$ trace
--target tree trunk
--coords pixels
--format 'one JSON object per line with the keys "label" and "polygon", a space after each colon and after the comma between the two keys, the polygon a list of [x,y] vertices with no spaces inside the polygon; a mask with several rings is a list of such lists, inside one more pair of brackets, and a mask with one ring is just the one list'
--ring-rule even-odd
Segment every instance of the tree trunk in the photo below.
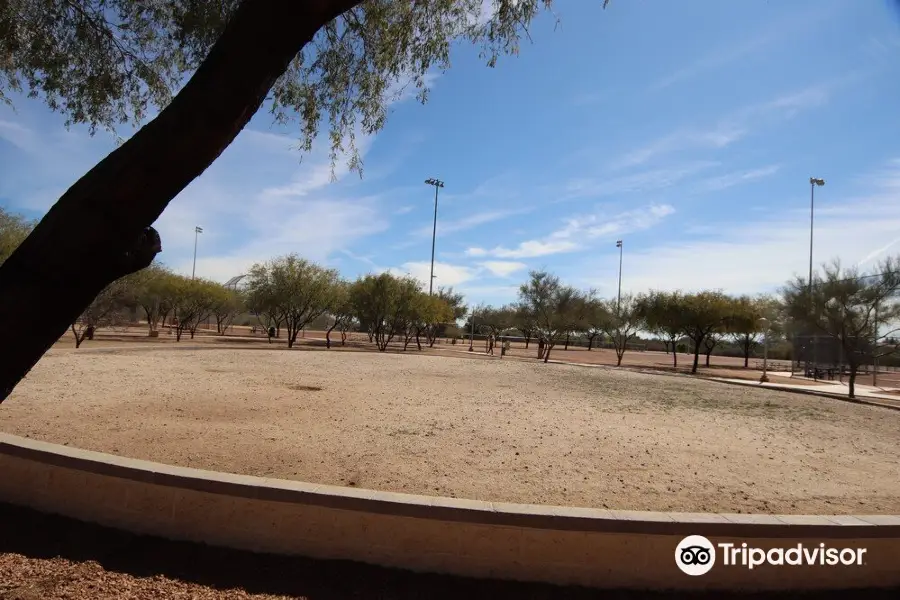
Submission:
{"label": "tree trunk", "polygon": [[529,348],[529,344],[531,337],[530,335],[525,335],[525,348],[526,350]]}
{"label": "tree trunk", "polygon": [[591,351],[593,342],[595,336],[588,336],[588,343],[587,350],[590,351]]}
{"label": "tree trunk", "polygon": [[74,324],[71,324],[71,329],[75,337],[76,349],[79,348],[83,340],[83,338],[79,336]]}
{"label": "tree trunk", "polygon": [[748,368],[749,362],[750,348],[750,344],[751,340],[749,335],[746,335],[744,341],[744,368]]}
{"label": "tree trunk", "polygon": [[180,342],[181,336],[182,336],[183,330],[181,326],[177,326],[179,327],[176,327],[176,342]]}
{"label": "tree trunk", "polygon": [[706,354],[705,357],[705,365],[706,367],[710,367],[710,357],[712,350],[711,348]]}
{"label": "tree trunk", "polygon": [[544,363],[547,363],[549,359],[551,350],[553,346],[551,344],[547,344],[545,348],[544,355]]}
{"label": "tree trunk", "polygon": [[700,343],[694,340],[693,348],[693,352],[694,356],[693,363],[691,371],[692,375],[696,373],[699,365]]}
{"label": "tree trunk", "polygon": [[193,340],[194,338],[195,333],[196,329],[195,327],[190,327],[192,328],[189,328],[190,335],[190,339]]}
{"label": "tree trunk", "polygon": [[341,329],[340,333],[341,337],[341,346],[345,346],[346,341],[347,337],[347,333],[345,330]]}
{"label": "tree trunk", "polygon": [[664,345],[665,353],[668,354],[669,354],[669,346],[671,344],[667,341],[663,341]]}
{"label": "tree trunk", "polygon": [[67,190],[26,239],[0,267],[0,329],[12,331],[23,314],[44,315],[30,324],[29,335],[20,338],[15,352],[6,354],[0,364],[0,402],[7,398],[17,384],[87,306],[110,282],[147,267],[162,248],[158,234],[151,226],[171,201],[218,158],[257,112],[276,80],[321,27],[361,0],[320,0],[314,3],[291,0],[258,0],[242,2],[201,65],[168,106]]}
{"label": "tree trunk", "polygon": [[420,341],[420,331],[417,327],[416,331],[416,335],[415,337],[418,351],[422,350],[421,342]]}
{"label": "tree trunk", "polygon": [[676,341],[672,339],[671,343],[673,360],[673,368],[677,370],[677,348]]}
{"label": "tree trunk", "polygon": [[567,333],[564,347],[564,350],[568,350],[569,340],[569,333]]}
{"label": "tree trunk", "polygon": [[330,338],[330,336],[332,332],[337,325],[337,320],[326,332],[326,349],[330,349],[331,345]]}
{"label": "tree trunk", "polygon": [[850,370],[848,386],[848,397],[851,399],[855,399],[855,383],[858,371],[859,365],[852,362],[849,364]]}
{"label": "tree trunk", "polygon": [[617,352],[617,365],[615,366],[621,366],[621,364],[624,354],[624,352]]}

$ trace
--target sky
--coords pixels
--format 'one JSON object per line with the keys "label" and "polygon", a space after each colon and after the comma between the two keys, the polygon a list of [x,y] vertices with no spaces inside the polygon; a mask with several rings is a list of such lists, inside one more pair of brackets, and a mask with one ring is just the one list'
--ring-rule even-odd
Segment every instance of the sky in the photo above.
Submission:
{"label": "sky", "polygon": [[[615,241],[622,239],[622,291],[721,289],[734,295],[776,291],[789,278],[807,273],[810,248],[810,176],[826,180],[815,192],[814,261],[816,266],[835,258],[866,271],[900,246],[900,13],[886,0],[746,0],[614,1],[603,11],[599,0],[559,0],[533,24],[519,56],[504,58],[491,70],[469,44],[456,46],[449,71],[431,73],[429,102],[424,106],[409,95],[394,103],[384,130],[359,140],[365,164],[362,177],[339,165],[332,183],[326,143],[304,156],[297,148],[299,126],[274,126],[271,115],[262,110],[217,161],[172,201],[156,224],[164,244],[159,260],[181,273],[191,274],[196,226],[204,228],[197,241],[196,275],[224,282],[258,262],[291,252],[339,270],[346,278],[387,271],[415,276],[428,288],[435,190],[423,182],[434,176],[446,184],[439,192],[434,285],[454,287],[472,304],[512,302],[531,269],[549,270],[576,287],[615,297],[621,260]],[[64,119],[36,100],[13,96],[14,108],[0,105],[0,207],[39,218],[71,184],[116,146],[111,135],[63,126]]]}

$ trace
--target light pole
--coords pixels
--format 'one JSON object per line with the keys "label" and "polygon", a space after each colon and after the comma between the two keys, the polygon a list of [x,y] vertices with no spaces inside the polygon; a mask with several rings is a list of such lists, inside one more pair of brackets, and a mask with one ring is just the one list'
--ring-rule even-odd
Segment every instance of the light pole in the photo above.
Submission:
{"label": "light pole", "polygon": [[195,240],[194,253],[192,273],[192,281],[195,277],[197,248],[198,235],[203,232],[203,228],[199,226],[195,226]]}
{"label": "light pole", "polygon": [[620,252],[619,270],[618,277],[618,284],[617,307],[617,313],[619,313],[619,309],[621,297],[622,266],[623,246],[623,241],[619,239],[616,243],[617,248],[619,248]]}
{"label": "light pole", "polygon": [[764,335],[764,353],[763,372],[759,383],[765,383],[769,381],[767,374],[768,339],[769,325],[769,320],[762,316],[758,321],[760,327],[763,331]]}
{"label": "light pole", "polygon": [[437,212],[438,202],[438,189],[444,187],[444,182],[434,178],[430,178],[425,181],[425,184],[434,186],[435,190],[434,213],[433,232],[431,261],[431,270],[429,282],[429,295],[432,295],[434,272],[434,259],[435,251],[436,229]]}
{"label": "light pole", "polygon": [[[816,186],[824,186],[825,180],[820,178],[810,177],[811,194],[810,199],[810,244],[809,267],[808,290],[808,297],[810,305],[810,309],[814,310],[812,304],[813,252],[814,209],[814,191]],[[813,368],[814,380],[817,379],[817,340],[818,334],[815,333],[812,341],[813,347]]]}

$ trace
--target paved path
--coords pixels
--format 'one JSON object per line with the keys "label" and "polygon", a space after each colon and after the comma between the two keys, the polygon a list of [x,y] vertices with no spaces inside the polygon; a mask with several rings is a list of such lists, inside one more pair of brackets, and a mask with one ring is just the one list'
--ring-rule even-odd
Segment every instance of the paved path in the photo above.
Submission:
{"label": "paved path", "polygon": [[[732,384],[760,387],[778,390],[800,392],[828,397],[848,400],[848,386],[839,382],[821,382],[824,385],[768,383],[761,383],[749,380],[726,378],[709,378]],[[856,385],[855,390],[856,401],[900,410],[900,395],[893,395],[884,393],[877,388]]]}

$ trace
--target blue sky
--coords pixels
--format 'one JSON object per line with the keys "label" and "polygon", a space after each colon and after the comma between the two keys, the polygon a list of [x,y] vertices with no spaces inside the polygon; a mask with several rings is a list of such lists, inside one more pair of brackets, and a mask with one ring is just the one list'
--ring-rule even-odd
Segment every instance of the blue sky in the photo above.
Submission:
{"label": "blue sky", "polygon": [[[884,254],[900,250],[900,16],[885,0],[769,0],[695,0],[644,2],[614,0],[604,12],[599,1],[561,0],[530,28],[534,44],[524,43],[521,54],[487,69],[470,45],[457,47],[450,71],[433,74],[429,103],[423,106],[410,99],[395,103],[384,131],[360,141],[365,163],[363,179],[339,167],[337,183],[329,183],[327,148],[321,144],[301,160],[293,130],[271,126],[271,116],[261,112],[222,157],[169,205],[157,224],[163,239],[162,262],[190,274],[195,225],[201,225],[197,275],[224,281],[258,261],[293,252],[339,269],[347,277],[390,269],[428,280],[434,190],[423,183],[432,176],[447,182],[440,195],[435,284],[455,286],[472,302],[511,302],[530,268],[548,268],[573,285],[615,295],[618,264],[617,239],[624,239],[623,290],[719,288],[734,294],[773,290],[794,274],[806,273],[809,248],[809,176],[823,177],[827,184],[816,191],[815,263],[839,256],[845,264],[867,267]],[[36,101],[14,97],[16,110],[0,106],[0,204],[8,209],[39,217],[71,183],[115,147],[104,132],[91,138],[83,128],[65,129],[61,118]]]}

